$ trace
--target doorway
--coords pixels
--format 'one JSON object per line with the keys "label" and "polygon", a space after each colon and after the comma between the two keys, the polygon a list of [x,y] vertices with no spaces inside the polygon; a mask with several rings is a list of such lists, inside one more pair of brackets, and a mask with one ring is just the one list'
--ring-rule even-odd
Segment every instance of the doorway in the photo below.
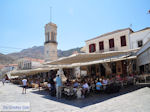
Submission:
{"label": "doorway", "polygon": [[99,64],[100,70],[101,77],[102,76],[106,76],[106,72],[105,67],[101,64]]}

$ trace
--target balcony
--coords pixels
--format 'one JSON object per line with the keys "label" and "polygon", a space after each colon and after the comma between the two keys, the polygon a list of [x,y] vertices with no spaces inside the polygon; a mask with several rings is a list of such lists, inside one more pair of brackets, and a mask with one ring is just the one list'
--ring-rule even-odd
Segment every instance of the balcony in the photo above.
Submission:
{"label": "balcony", "polygon": [[99,53],[103,53],[104,52],[104,48],[103,50],[99,50]]}
{"label": "balcony", "polygon": [[50,41],[47,41],[43,44],[52,43],[56,43],[57,45],[57,42],[52,40],[48,40]]}
{"label": "balcony", "polygon": [[115,47],[111,48],[109,48],[109,51],[115,51],[119,50]]}

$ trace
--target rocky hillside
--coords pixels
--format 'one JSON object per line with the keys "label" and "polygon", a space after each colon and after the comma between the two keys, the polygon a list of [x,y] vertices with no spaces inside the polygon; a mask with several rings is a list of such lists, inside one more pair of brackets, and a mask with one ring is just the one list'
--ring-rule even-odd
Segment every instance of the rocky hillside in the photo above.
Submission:
{"label": "rocky hillside", "polygon": [[5,55],[0,53],[0,64],[2,65],[6,64],[10,64],[14,62],[14,59],[9,56]]}
{"label": "rocky hillside", "polygon": [[[5,55],[4,54],[0,54],[0,64],[14,63],[13,62],[13,61],[18,59],[20,58],[27,57],[40,59],[44,59],[44,46],[34,46],[34,47],[22,50],[22,51],[15,53],[13,53]],[[76,51],[80,53],[81,53],[80,49],[82,48],[73,48],[75,49],[70,49],[65,51],[59,50],[58,51],[58,57],[64,57],[74,54],[72,53]]]}
{"label": "rocky hillside", "polygon": [[23,49],[22,51],[15,53],[8,54],[7,56],[9,56],[14,59],[16,60],[17,59],[25,57],[36,58],[40,59],[44,59],[44,47],[42,46],[36,47],[38,46],[34,46],[34,47],[26,49]]}

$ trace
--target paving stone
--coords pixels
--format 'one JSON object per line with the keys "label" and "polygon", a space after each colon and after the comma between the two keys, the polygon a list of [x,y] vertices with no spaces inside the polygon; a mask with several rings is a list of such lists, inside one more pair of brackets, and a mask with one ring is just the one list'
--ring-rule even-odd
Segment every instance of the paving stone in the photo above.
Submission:
{"label": "paving stone", "polygon": [[[94,100],[92,100],[93,96],[90,100],[82,99],[75,101],[77,102],[71,101],[65,101],[64,99],[58,100],[55,98],[54,97],[50,97],[47,93],[43,91],[39,92],[40,91],[30,88],[32,89],[27,89],[27,94],[22,94],[22,88],[16,85],[10,83],[6,83],[5,86],[2,86],[1,82],[0,84],[0,102],[30,102],[31,106],[31,112],[149,112],[150,110],[150,88],[146,87],[126,94],[114,97],[100,102],[96,102],[96,104]],[[84,100],[88,105],[86,106],[81,106],[80,108],[80,104],[82,105],[82,100]],[[93,104],[88,103],[90,102],[93,102]],[[73,102],[72,104],[68,104],[71,102]]]}

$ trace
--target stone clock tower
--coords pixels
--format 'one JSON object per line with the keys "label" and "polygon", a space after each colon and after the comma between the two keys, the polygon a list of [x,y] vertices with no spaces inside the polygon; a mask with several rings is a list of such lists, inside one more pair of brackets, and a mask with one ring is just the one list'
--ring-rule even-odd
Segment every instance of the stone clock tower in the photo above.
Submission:
{"label": "stone clock tower", "polygon": [[52,61],[57,60],[57,28],[56,24],[55,24],[51,22],[45,25],[45,37],[44,50],[45,62],[48,61]]}

